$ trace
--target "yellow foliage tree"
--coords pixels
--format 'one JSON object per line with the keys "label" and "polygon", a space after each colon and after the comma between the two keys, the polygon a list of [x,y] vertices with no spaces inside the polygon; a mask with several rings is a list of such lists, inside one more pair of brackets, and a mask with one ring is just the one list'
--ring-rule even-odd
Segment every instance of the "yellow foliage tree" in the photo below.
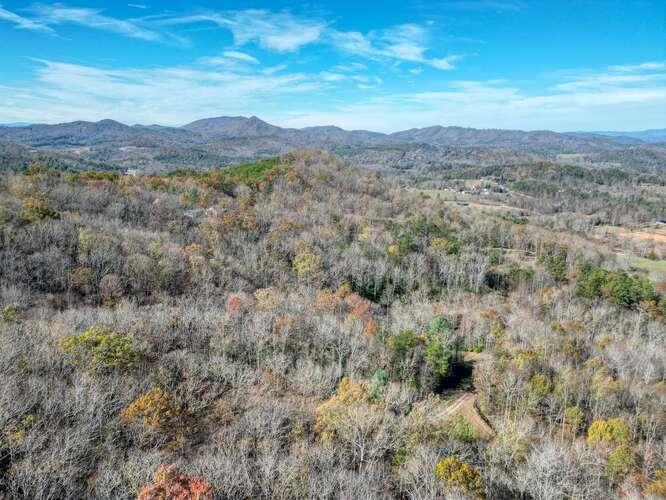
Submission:
{"label": "yellow foliage tree", "polygon": [[257,289],[254,294],[258,309],[264,311],[271,311],[276,309],[283,301],[283,297],[280,291],[272,287]]}
{"label": "yellow foliage tree", "polygon": [[603,443],[615,445],[619,445],[628,444],[631,439],[631,431],[629,426],[626,421],[620,418],[605,420],[598,420],[593,422],[588,429],[588,436],[587,440],[589,444],[599,444]]}
{"label": "yellow foliage tree", "polygon": [[452,491],[457,491],[470,496],[481,499],[485,497],[485,491],[483,479],[477,469],[454,456],[449,456],[439,461],[435,467],[434,472],[435,476],[442,482],[447,490]]}
{"label": "yellow foliage tree", "polygon": [[390,425],[390,417],[384,412],[383,407],[370,401],[371,395],[366,382],[355,382],[343,377],[340,383],[337,393],[319,406],[316,410],[316,416],[315,429],[324,443],[329,444],[334,441],[336,450],[348,452],[351,462],[359,465],[370,459],[378,460],[386,453],[386,449],[377,445],[375,437]]}
{"label": "yellow foliage tree", "polygon": [[666,498],[666,469],[661,469],[655,472],[654,480],[647,486],[646,490],[646,494],[655,496],[659,498]]}
{"label": "yellow foliage tree", "polygon": [[150,428],[157,430],[163,430],[171,426],[181,411],[175,405],[169,395],[162,388],[155,388],[140,396],[121,412],[121,419],[128,421],[137,421]]}
{"label": "yellow foliage tree", "polygon": [[355,382],[344,376],[340,382],[337,392],[330,398],[317,407],[316,412],[316,418],[315,431],[319,433],[323,440],[331,440],[351,407],[361,404],[367,404],[369,397],[369,392],[367,386],[364,382]]}
{"label": "yellow foliage tree", "polygon": [[293,267],[297,275],[301,279],[306,279],[315,277],[321,270],[322,266],[322,260],[320,256],[310,251],[306,250],[297,254],[294,258],[293,263]]}

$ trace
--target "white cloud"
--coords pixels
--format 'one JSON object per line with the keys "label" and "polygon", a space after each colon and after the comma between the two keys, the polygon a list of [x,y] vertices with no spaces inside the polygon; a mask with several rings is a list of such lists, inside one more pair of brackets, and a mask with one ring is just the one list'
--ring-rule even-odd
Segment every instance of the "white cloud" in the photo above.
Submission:
{"label": "white cloud", "polygon": [[[634,130],[665,127],[663,111],[666,107],[666,85],[658,77],[639,80],[615,80],[613,86],[568,87],[564,81],[541,93],[530,93],[504,80],[476,81],[455,81],[444,84],[437,90],[421,92],[381,94],[332,108],[295,111],[284,120],[284,125],[295,127],[326,123],[346,128],[362,128],[387,132],[431,125],[455,125],[482,128],[499,128],[532,130],[545,129],[562,131],[583,130]],[[605,75],[607,68],[599,72]]]}
{"label": "white cloud", "polygon": [[381,42],[383,46],[382,50],[385,55],[403,60],[410,61],[422,62],[424,58],[425,47],[427,35],[425,28],[415,24],[404,24],[385,30],[380,37]]}
{"label": "white cloud", "polygon": [[259,60],[251,55],[238,51],[224,51],[223,56],[228,58],[235,59],[246,62],[254,64],[258,64]]}
{"label": "white cloud", "polygon": [[457,55],[453,55],[445,58],[436,58],[429,61],[422,61],[428,63],[434,67],[438,69],[445,70],[449,70],[454,69],[454,62],[462,58],[462,56]]}
{"label": "white cloud", "polygon": [[233,51],[224,51],[221,56],[213,56],[203,57],[199,59],[199,63],[211,66],[217,66],[239,71],[243,71],[247,69],[247,64],[256,65],[261,62],[256,58],[243,52],[231,50]]}
{"label": "white cloud", "polygon": [[248,10],[235,13],[231,28],[238,43],[243,44],[251,40],[257,39],[263,47],[281,52],[289,52],[297,50],[302,46],[317,41],[320,37],[325,27],[323,23],[306,19],[287,13],[273,13],[261,10]]}
{"label": "white cloud", "polygon": [[161,39],[161,35],[158,33],[140,26],[136,21],[130,20],[118,19],[104,15],[98,9],[84,8],[71,8],[58,4],[48,5],[42,4],[34,7],[33,10],[40,23],[47,25],[76,24],[90,28],[144,40],[151,41],[157,41]]}
{"label": "white cloud", "polygon": [[352,62],[350,63],[341,64],[335,65],[331,70],[339,72],[354,72],[364,70],[368,67],[364,64],[356,62]]}
{"label": "white cloud", "polygon": [[610,66],[609,70],[613,71],[622,72],[633,72],[647,70],[662,70],[666,69],[666,62],[660,62],[652,61],[638,64],[628,65],[620,65]]}
{"label": "white cloud", "polygon": [[330,29],[327,34],[328,41],[340,50],[352,55],[377,60],[386,59],[399,62],[404,61],[424,64],[442,70],[449,70],[454,68],[454,62],[460,59],[461,55],[453,55],[443,58],[432,58],[427,56],[430,35],[428,27],[410,23],[391,27],[384,30],[370,32],[367,35],[359,32],[343,32]]}
{"label": "white cloud", "polygon": [[286,69],[288,65],[284,64],[279,64],[281,65],[272,66],[261,70],[261,73],[265,75],[272,75],[280,72]]}
{"label": "white cloud", "polygon": [[608,88],[620,86],[627,84],[635,84],[662,81],[666,81],[666,73],[661,74],[637,75],[597,74],[578,78],[572,81],[558,84],[554,87],[557,90],[570,91],[580,89],[593,89]]}
{"label": "white cloud", "polygon": [[629,85],[634,85],[636,86],[654,84],[666,84],[666,64],[661,62],[650,62],[632,65],[620,65],[610,66],[601,71],[593,72],[584,72],[565,76],[566,81],[555,85],[554,89],[559,91],[592,90],[612,89]]}
{"label": "white cloud", "polygon": [[53,31],[51,28],[39,22],[23,17],[5,9],[0,4],[0,20],[4,20],[14,24],[17,28],[37,31],[48,32],[52,33]]}
{"label": "white cloud", "polygon": [[340,81],[345,80],[349,77],[343,74],[325,71],[319,73],[321,79],[327,82],[336,82]]}
{"label": "white cloud", "polygon": [[[254,41],[262,48],[282,53],[294,52],[307,45],[315,43],[327,43],[350,55],[375,60],[384,60],[418,62],[442,70],[454,69],[454,61],[460,60],[461,56],[453,55],[442,58],[426,56],[431,35],[430,26],[408,23],[368,33],[339,31],[331,27],[324,21],[302,17],[288,12],[271,12],[266,10],[250,9],[241,11],[208,12],[178,17],[164,17],[156,22],[163,26],[186,25],[200,23],[211,23],[231,31],[234,38],[234,43],[238,48]],[[348,63],[348,67],[356,63]]]}
{"label": "white cloud", "polygon": [[229,30],[233,33],[235,45],[241,46],[253,41],[257,42],[261,47],[279,52],[294,52],[303,46],[318,41],[326,25],[322,22],[301,17],[286,12],[273,13],[265,10],[249,9],[251,10],[223,12],[219,13],[213,12],[179,17],[165,18],[159,22],[163,25],[180,25],[206,22],[210,22]]}
{"label": "white cloud", "polygon": [[[48,4],[37,4],[31,8],[32,18],[22,17],[0,8],[0,17],[26,29],[53,31],[53,27],[68,24],[72,24],[148,41],[175,41],[182,44],[189,44],[188,40],[169,31],[173,27],[204,23],[211,23],[233,33],[234,47],[221,56],[209,57],[207,63],[220,65],[229,64],[220,57],[257,64],[256,58],[237,49],[254,42],[262,48],[280,53],[296,52],[304,46],[316,43],[325,43],[336,47],[347,55],[378,61],[418,63],[442,70],[450,70],[461,56],[434,57],[428,54],[432,23],[423,24],[407,23],[367,33],[338,31],[321,19],[299,16],[288,11],[274,12],[262,9],[252,9],[233,11],[207,11],[186,15],[167,15],[151,16],[135,19],[120,19],[105,15],[101,9],[69,7],[60,3]],[[358,62],[345,63],[350,69]],[[131,4],[135,7],[146,7],[141,4]]]}

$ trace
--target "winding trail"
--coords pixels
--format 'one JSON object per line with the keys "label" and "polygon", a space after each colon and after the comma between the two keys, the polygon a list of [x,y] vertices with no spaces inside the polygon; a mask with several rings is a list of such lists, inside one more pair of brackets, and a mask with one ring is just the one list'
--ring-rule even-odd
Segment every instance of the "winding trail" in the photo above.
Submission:
{"label": "winding trail", "polygon": [[[478,408],[477,404],[477,394],[474,392],[466,392],[460,396],[449,405],[441,410],[437,416],[437,420],[443,424],[450,422],[455,416],[462,415],[471,424],[480,438],[489,440],[494,438],[495,432],[481,413]],[[464,353],[464,360],[474,365],[475,363],[484,359],[488,359],[488,355],[483,353]]]}

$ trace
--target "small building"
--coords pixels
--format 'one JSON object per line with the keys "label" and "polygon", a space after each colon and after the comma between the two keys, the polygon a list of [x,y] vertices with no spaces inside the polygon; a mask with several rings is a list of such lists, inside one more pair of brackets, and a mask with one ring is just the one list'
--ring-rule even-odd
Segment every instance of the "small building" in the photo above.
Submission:
{"label": "small building", "polygon": [[208,217],[220,217],[225,211],[225,209],[219,207],[213,206],[212,206],[205,209],[205,215]]}
{"label": "small building", "polygon": [[201,208],[195,208],[191,209],[187,209],[183,211],[183,215],[186,217],[193,219],[200,217],[203,213],[203,209]]}

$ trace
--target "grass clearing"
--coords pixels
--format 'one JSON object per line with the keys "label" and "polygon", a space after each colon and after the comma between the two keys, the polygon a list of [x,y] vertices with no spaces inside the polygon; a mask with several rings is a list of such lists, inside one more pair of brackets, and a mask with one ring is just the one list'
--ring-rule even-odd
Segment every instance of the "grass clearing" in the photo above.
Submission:
{"label": "grass clearing", "polygon": [[278,158],[270,158],[259,161],[233,166],[222,170],[223,174],[235,182],[249,185],[263,182],[266,178],[267,172],[278,164],[279,160]]}
{"label": "grass clearing", "polygon": [[176,179],[180,180],[190,178],[195,180],[205,186],[217,189],[230,189],[233,185],[244,184],[252,188],[256,188],[261,184],[273,178],[278,166],[280,162],[280,158],[276,157],[272,157],[261,160],[222,168],[218,168],[208,171],[200,171],[180,169],[167,174],[166,179]]}
{"label": "grass clearing", "polygon": [[666,274],[666,260],[654,260],[643,258],[636,258],[631,261],[632,267],[650,272],[655,272],[659,273]]}

